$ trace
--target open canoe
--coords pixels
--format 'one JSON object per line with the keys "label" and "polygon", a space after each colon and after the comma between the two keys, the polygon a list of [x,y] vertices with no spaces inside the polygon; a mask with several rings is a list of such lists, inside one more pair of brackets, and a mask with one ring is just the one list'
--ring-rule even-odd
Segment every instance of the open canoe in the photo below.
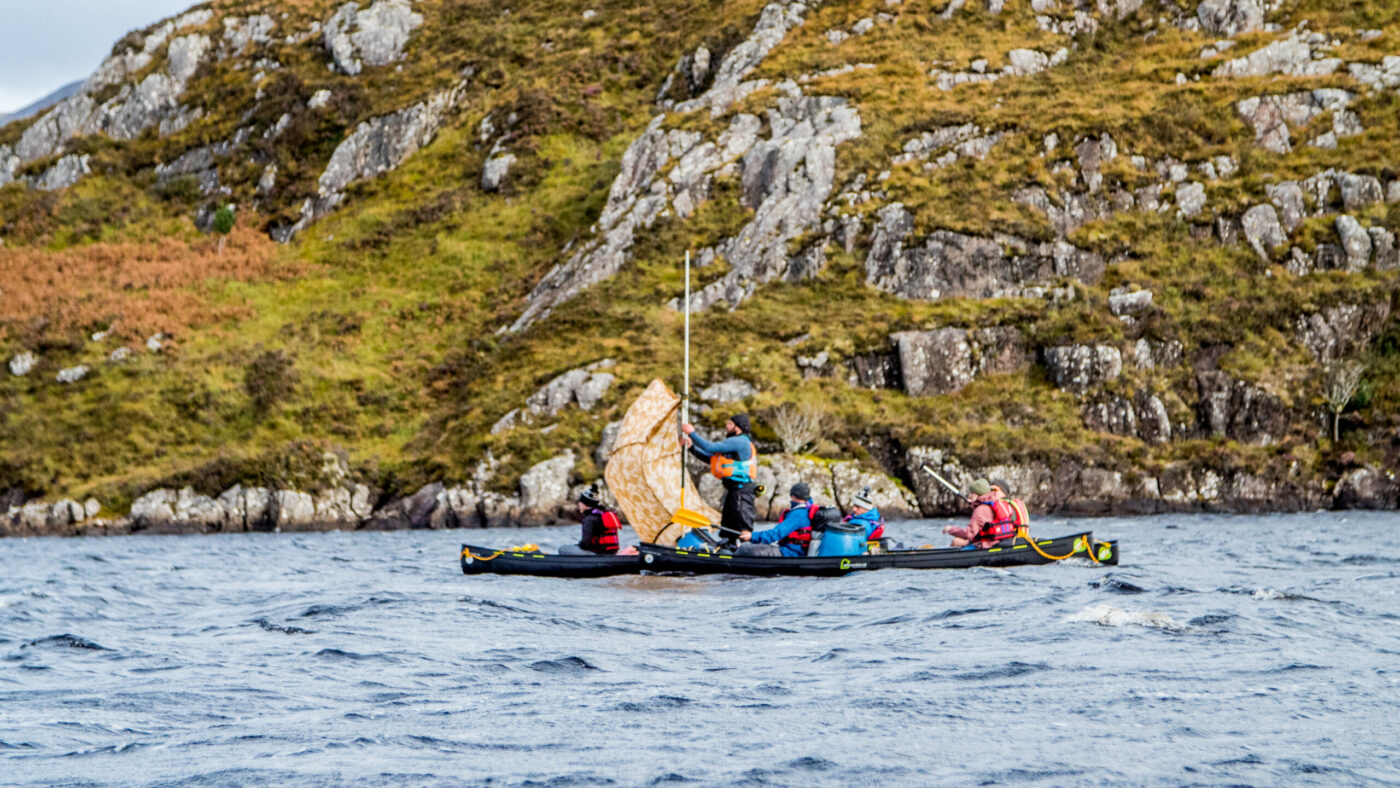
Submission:
{"label": "open canoe", "polygon": [[1041,564],[1072,558],[1108,565],[1117,565],[1119,556],[1117,542],[1096,542],[1089,531],[1050,539],[1036,539],[1034,546],[1022,539],[1009,540],[994,548],[969,550],[957,548],[904,550],[860,556],[775,558],[727,555],[698,550],[686,550],[647,544],[640,545],[641,568],[645,570],[699,573],[727,573],[757,575],[843,575],[851,572],[893,568],[920,569],[952,569],[978,566],[999,567]]}
{"label": "open canoe", "polygon": [[539,551],[524,551],[500,550],[472,545],[463,545],[460,555],[463,574],[509,574],[575,578],[601,577],[637,573],[641,568],[638,554],[577,556],[549,554]]}

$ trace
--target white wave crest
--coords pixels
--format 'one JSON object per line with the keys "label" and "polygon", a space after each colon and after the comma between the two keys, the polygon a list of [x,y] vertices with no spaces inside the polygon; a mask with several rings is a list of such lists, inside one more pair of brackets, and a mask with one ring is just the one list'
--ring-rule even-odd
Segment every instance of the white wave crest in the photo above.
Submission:
{"label": "white wave crest", "polygon": [[1087,607],[1069,617],[1068,622],[1088,622],[1107,627],[1122,627],[1132,625],[1175,631],[1185,630],[1186,626],[1176,621],[1164,613],[1148,611],[1142,612],[1125,610],[1109,604],[1103,603]]}
{"label": "white wave crest", "polygon": [[1273,600],[1284,599],[1288,597],[1286,593],[1268,587],[1256,589],[1250,594],[1252,598],[1258,600]]}

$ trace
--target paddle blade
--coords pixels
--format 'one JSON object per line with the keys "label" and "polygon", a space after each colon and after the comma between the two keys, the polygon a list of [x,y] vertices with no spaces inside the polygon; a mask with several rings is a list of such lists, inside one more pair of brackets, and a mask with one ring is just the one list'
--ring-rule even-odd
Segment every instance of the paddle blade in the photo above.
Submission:
{"label": "paddle blade", "polygon": [[680,525],[689,528],[696,528],[700,529],[709,528],[711,524],[710,520],[704,515],[700,513],[689,509],[682,508],[676,510],[672,516],[672,523]]}

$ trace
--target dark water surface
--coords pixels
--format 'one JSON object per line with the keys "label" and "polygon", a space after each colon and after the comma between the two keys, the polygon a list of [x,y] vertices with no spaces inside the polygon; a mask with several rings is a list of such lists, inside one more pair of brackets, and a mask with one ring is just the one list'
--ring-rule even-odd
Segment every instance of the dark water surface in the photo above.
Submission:
{"label": "dark water surface", "polygon": [[[1400,515],[1321,513],[1297,516],[1177,516],[1038,523],[1037,534],[1052,535],[1084,525],[1121,542],[1125,565],[1108,569],[1080,565],[941,571],[892,570],[837,578],[631,577],[589,580],[462,576],[456,562],[459,542],[559,544],[572,538],[569,529],[2,540],[0,550],[0,784],[133,784],[850,785],[988,784],[1291,785],[1400,784]],[[924,521],[892,528],[909,543],[932,541],[943,522]]]}

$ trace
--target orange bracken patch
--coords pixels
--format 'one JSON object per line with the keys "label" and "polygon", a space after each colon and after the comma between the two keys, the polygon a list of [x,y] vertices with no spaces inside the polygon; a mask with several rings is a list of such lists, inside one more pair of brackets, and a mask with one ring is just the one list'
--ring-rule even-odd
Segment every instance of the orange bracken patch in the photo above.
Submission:
{"label": "orange bracken patch", "polygon": [[300,267],[279,259],[276,246],[266,235],[250,227],[237,227],[231,232],[221,253],[214,237],[192,241],[164,238],[151,242],[96,243],[55,252],[27,247],[0,247],[0,341],[26,335],[60,337],[71,332],[112,328],[114,336],[137,341],[157,332],[178,335],[183,329],[251,316],[252,309],[243,305],[211,306],[202,284],[214,280],[256,281],[287,278],[296,274]]}

